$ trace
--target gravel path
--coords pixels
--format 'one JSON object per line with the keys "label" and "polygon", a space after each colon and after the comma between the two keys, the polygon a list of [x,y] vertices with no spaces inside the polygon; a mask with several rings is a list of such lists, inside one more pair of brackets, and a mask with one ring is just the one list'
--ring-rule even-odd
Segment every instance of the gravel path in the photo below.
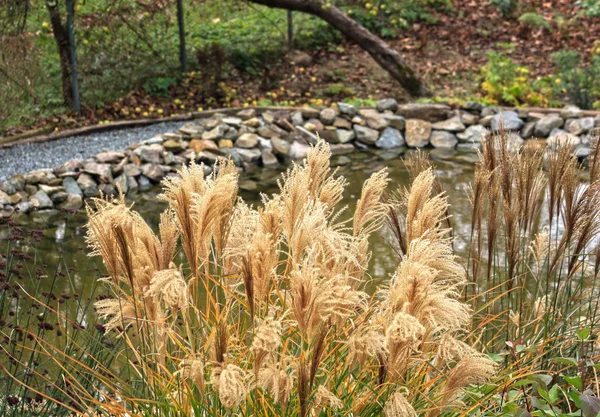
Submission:
{"label": "gravel path", "polygon": [[0,149],[0,180],[6,179],[17,173],[26,173],[36,169],[55,168],[72,159],[84,159],[94,156],[104,150],[112,150],[119,151],[125,149],[128,145],[148,139],[158,134],[175,131],[187,122],[168,122],[142,127],[111,131],[83,136],[76,136],[40,143],[33,143],[17,145],[10,148]]}

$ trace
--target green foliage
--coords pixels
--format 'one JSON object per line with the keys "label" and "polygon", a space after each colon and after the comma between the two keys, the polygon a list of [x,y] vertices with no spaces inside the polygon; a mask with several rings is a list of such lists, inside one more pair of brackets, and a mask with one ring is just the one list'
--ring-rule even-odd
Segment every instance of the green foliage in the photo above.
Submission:
{"label": "green foliage", "polygon": [[342,83],[336,83],[328,85],[324,92],[326,96],[340,96],[349,97],[355,95],[355,90],[350,86],[348,86]]}
{"label": "green foliage", "polygon": [[501,50],[497,51],[490,51],[486,55],[488,61],[481,71],[481,86],[486,96],[487,102],[499,104],[507,104],[515,106],[526,105],[540,106],[541,105],[547,105],[549,97],[549,80],[545,78],[533,81],[530,76],[529,69],[517,64],[510,58],[509,54],[515,47],[511,44],[500,44]]}
{"label": "green foliage", "polygon": [[577,0],[575,4],[579,7],[585,10],[585,14],[592,17],[596,17],[600,16],[600,1],[598,0]]}
{"label": "green foliage", "polygon": [[564,50],[551,55],[557,70],[557,77],[554,84],[554,92],[556,95],[565,96],[573,103],[584,109],[591,109],[600,96],[600,56],[594,55],[589,63],[583,64],[578,52]]}
{"label": "green foliage", "polygon": [[504,16],[506,16],[510,15],[517,9],[519,5],[519,1],[517,0],[489,0],[489,4],[497,7],[501,12]]}
{"label": "green foliage", "polygon": [[527,12],[529,13],[525,13],[519,17],[519,22],[524,23],[524,24],[533,28],[543,28],[549,31],[551,30],[550,23],[540,15],[532,12]]}
{"label": "green foliage", "polygon": [[149,78],[143,85],[143,89],[149,94],[160,97],[167,97],[168,95],[169,88],[177,83],[176,78],[166,77]]}

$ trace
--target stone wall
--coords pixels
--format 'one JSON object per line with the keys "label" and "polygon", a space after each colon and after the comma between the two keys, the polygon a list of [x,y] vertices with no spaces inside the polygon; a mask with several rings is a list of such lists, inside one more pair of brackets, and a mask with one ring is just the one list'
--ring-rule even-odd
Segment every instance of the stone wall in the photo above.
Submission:
{"label": "stone wall", "polygon": [[72,160],[59,167],[16,175],[0,184],[0,217],[8,217],[16,212],[23,213],[80,209],[85,198],[116,193],[117,184],[124,193],[150,187],[191,161],[204,164],[206,174],[219,158],[230,158],[242,171],[258,166],[274,168],[293,160],[302,160],[318,136],[330,143],[333,154],[343,154],[370,148],[388,149],[397,148],[433,148],[449,151],[456,149],[477,149],[484,135],[501,128],[510,131],[510,140],[516,145],[521,145],[526,140],[538,140],[541,146],[550,146],[558,142],[567,142],[579,158],[585,160],[590,152],[590,136],[593,128],[600,125],[600,117],[585,117],[580,109],[569,105],[556,114],[541,114],[523,109],[516,111],[508,111],[471,102],[466,103],[461,109],[454,109],[442,104],[399,104],[392,98],[378,101],[376,109],[358,109],[348,104],[340,103],[334,108],[317,109],[301,108],[296,111],[266,111],[259,114],[252,108],[241,110],[236,115],[214,114],[207,118],[186,125],[176,132],[156,136],[119,152],[109,151],[103,152],[88,160]]}

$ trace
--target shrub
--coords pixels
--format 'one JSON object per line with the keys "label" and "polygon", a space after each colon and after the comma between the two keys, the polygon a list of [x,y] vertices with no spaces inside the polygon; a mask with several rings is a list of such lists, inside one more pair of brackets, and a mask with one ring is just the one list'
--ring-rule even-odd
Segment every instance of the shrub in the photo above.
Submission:
{"label": "shrub", "polygon": [[533,105],[546,105],[549,100],[549,93],[548,80],[543,78],[538,80],[532,81],[530,77],[528,68],[516,64],[508,54],[514,47],[512,44],[501,44],[503,50],[497,51],[490,51],[486,55],[488,61],[481,71],[482,82],[481,86],[486,95],[486,99],[493,103],[507,104],[515,106],[519,106],[524,104]]}
{"label": "shrub", "polygon": [[600,56],[596,55],[593,56],[590,63],[586,64],[582,63],[579,53],[575,51],[561,51],[552,55],[557,72],[554,87],[554,91],[556,95],[568,97],[570,101],[584,109],[588,109],[592,108],[595,102],[600,95]]}
{"label": "shrub", "polygon": [[519,18],[519,22],[524,24],[533,28],[542,28],[546,30],[550,31],[551,29],[550,23],[540,15],[536,13],[529,12],[522,14]]}
{"label": "shrub", "polygon": [[518,9],[519,5],[519,0],[489,0],[489,4],[494,6],[498,8],[504,16],[510,15]]}
{"label": "shrub", "polygon": [[597,17],[600,16],[600,1],[596,0],[577,0],[575,4],[579,7],[585,10],[586,15],[593,17]]}

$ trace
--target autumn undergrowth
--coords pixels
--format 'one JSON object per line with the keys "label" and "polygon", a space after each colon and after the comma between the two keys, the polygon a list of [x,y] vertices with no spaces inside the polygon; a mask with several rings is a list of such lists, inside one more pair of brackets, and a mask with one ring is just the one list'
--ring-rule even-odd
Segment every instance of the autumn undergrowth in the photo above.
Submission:
{"label": "autumn undergrowth", "polygon": [[[347,181],[329,167],[329,145],[319,141],[301,165],[294,165],[280,178],[279,193],[264,197],[260,207],[251,207],[238,198],[238,172],[227,160],[220,161],[208,178],[193,164],[164,182],[161,198],[169,204],[156,233],[122,198],[96,200],[88,208],[88,239],[93,255],[102,258],[107,272],[100,277],[94,308],[98,326],[81,322],[81,310],[93,307],[81,301],[78,309],[65,309],[41,299],[36,291],[28,291],[29,301],[40,305],[62,331],[58,339],[43,337],[30,322],[12,318],[2,329],[3,368],[9,393],[0,402],[6,415],[191,416],[235,415],[252,416],[362,415],[366,416],[511,415],[595,416],[599,410],[597,370],[597,276],[599,272],[600,191],[597,141],[593,143],[590,167],[581,168],[568,143],[543,152],[530,145],[513,149],[506,133],[485,139],[469,195],[472,207],[468,255],[459,259],[452,248],[458,232],[452,225],[452,209],[434,169],[424,153],[415,153],[405,161],[412,186],[394,190],[385,170],[375,173],[365,183],[353,214],[345,213],[342,196]],[[391,278],[375,288],[369,278],[369,237],[381,232],[397,254],[398,266]],[[11,293],[17,279],[7,261],[4,268],[1,312],[20,310]]]}

